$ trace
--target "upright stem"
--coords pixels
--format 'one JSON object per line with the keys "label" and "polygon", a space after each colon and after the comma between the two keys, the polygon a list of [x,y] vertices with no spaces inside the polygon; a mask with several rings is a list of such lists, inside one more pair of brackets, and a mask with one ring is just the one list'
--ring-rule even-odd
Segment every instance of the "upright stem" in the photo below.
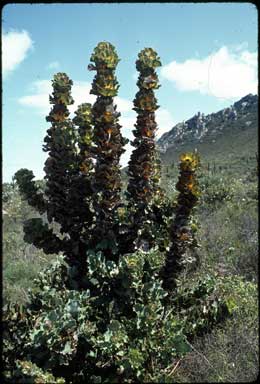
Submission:
{"label": "upright stem", "polygon": [[163,280],[163,288],[171,292],[176,288],[176,278],[183,268],[183,258],[188,248],[193,243],[193,236],[190,224],[190,216],[192,211],[198,200],[199,191],[198,190],[198,185],[196,177],[196,170],[199,164],[199,158],[197,154],[187,153],[180,156],[180,174],[179,179],[176,185],[176,188],[179,192],[175,217],[170,230],[170,235],[172,244],[166,256],[165,264],[161,272],[161,276]]}
{"label": "upright stem", "polygon": [[88,103],[84,103],[79,105],[75,113],[75,117],[73,118],[73,122],[78,128],[78,144],[79,148],[78,161],[78,173],[74,178],[74,182],[71,191],[70,197],[73,202],[74,200],[75,212],[77,214],[79,225],[78,229],[81,233],[81,239],[87,244],[89,243],[91,235],[91,227],[93,223],[93,214],[91,205],[92,203],[93,193],[91,184],[93,176],[93,167],[94,167],[92,150],[93,144],[93,127],[92,106]]}
{"label": "upright stem", "polygon": [[92,157],[93,135],[94,137],[93,128],[93,124],[92,107],[90,103],[84,103],[79,105],[75,113],[75,117],[73,119],[73,123],[78,127],[78,131],[79,157],[80,171],[82,175],[89,179],[93,174],[93,168],[94,166]]}
{"label": "upright stem", "polygon": [[21,194],[33,208],[37,209],[40,214],[44,213],[46,210],[46,205],[47,203],[42,192],[40,192],[38,187],[33,179],[35,177],[32,171],[25,169],[20,169],[20,170],[16,172],[14,176],[14,180],[17,182],[19,190]]}
{"label": "upright stem", "polygon": [[77,178],[79,173],[79,169],[77,147],[77,134],[72,121],[68,118],[69,114],[68,106],[74,102],[71,96],[71,87],[73,83],[65,73],[57,73],[52,81],[53,87],[53,92],[49,102],[54,105],[50,113],[45,119],[53,125],[47,131],[47,135],[44,140],[45,144],[42,149],[49,153],[44,167],[46,183],[46,189],[45,193],[48,199],[47,217],[50,223],[53,219],[61,225],[61,232],[69,235],[72,252],[69,250],[69,258],[73,264],[78,262],[79,256],[78,254],[81,225],[79,221],[77,209],[77,193],[75,190],[75,178]]}
{"label": "upright stem", "polygon": [[138,114],[134,132],[135,140],[131,143],[135,148],[130,158],[128,171],[129,181],[127,189],[128,195],[129,205],[134,211],[133,217],[134,237],[138,236],[142,243],[144,242],[149,243],[149,221],[151,213],[151,204],[155,195],[159,190],[160,172],[159,159],[156,152],[155,141],[155,134],[157,129],[157,125],[155,119],[155,112],[158,107],[156,99],[154,95],[154,90],[159,88],[158,77],[154,69],[162,65],[156,52],[151,48],[146,48],[138,54],[138,59],[136,62],[136,69],[140,72],[137,84],[139,89],[134,100],[134,109]]}
{"label": "upright stem", "polygon": [[122,136],[120,132],[121,127],[118,123],[118,119],[120,115],[116,110],[116,106],[113,102],[113,98],[117,95],[119,85],[114,74],[117,65],[119,61],[116,51],[112,44],[106,42],[102,42],[97,45],[91,57],[91,61],[96,65],[90,64],[88,69],[98,71],[92,84],[92,88],[91,93],[97,95],[97,99],[92,109],[94,124],[94,141],[95,145],[94,152],[96,160],[94,171],[93,183],[94,197],[93,201],[96,217],[94,232],[94,242],[96,244],[102,241],[107,243],[106,256],[113,259],[114,257],[111,249],[116,242],[115,234],[113,229],[115,213],[117,209],[121,204],[121,190],[122,186],[119,163],[121,154],[125,151],[123,147],[127,141]]}

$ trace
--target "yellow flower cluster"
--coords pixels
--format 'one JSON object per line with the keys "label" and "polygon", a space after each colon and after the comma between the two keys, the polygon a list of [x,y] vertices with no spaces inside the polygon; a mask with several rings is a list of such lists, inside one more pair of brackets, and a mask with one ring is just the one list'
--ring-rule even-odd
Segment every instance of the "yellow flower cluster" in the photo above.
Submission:
{"label": "yellow flower cluster", "polygon": [[53,119],[58,122],[64,122],[66,120],[66,116],[64,112],[65,111],[60,111],[53,114],[50,114]]}
{"label": "yellow flower cluster", "polygon": [[180,156],[180,169],[183,171],[195,171],[198,167],[200,162],[199,155],[195,153],[185,153]]}
{"label": "yellow flower cluster", "polygon": [[92,118],[93,120],[92,113],[91,104],[89,103],[84,103],[79,105],[77,110],[75,113],[76,117],[75,115],[74,121],[77,125],[77,123],[86,124],[92,124]]}
{"label": "yellow flower cluster", "polygon": [[144,48],[138,55],[138,60],[142,67],[155,68],[161,66],[160,58],[159,57],[155,51],[151,48]]}
{"label": "yellow flower cluster", "polygon": [[120,218],[124,218],[126,214],[126,210],[125,207],[121,207],[117,208],[117,211]]}
{"label": "yellow flower cluster", "polygon": [[90,60],[95,63],[97,67],[106,67],[112,69],[116,68],[117,65],[120,60],[113,45],[107,42],[100,42],[94,50],[94,52],[92,55]]}
{"label": "yellow flower cluster", "polygon": [[119,85],[115,78],[114,77],[111,81],[110,77],[112,76],[107,76],[107,74],[99,73],[98,77],[97,77],[95,82],[93,85],[93,89],[91,93],[97,94],[108,97],[112,97],[116,96],[119,86]]}
{"label": "yellow flower cluster", "polygon": [[180,167],[181,173],[179,179],[179,180],[176,185],[177,190],[185,194],[188,192],[195,196],[199,196],[200,194],[198,183],[196,179],[195,172],[198,167],[200,163],[199,155],[196,153],[185,153],[180,156]]}
{"label": "yellow flower cluster", "polygon": [[155,111],[158,107],[156,104],[156,100],[153,94],[144,94],[141,98],[137,99],[136,104],[140,109],[151,112]]}

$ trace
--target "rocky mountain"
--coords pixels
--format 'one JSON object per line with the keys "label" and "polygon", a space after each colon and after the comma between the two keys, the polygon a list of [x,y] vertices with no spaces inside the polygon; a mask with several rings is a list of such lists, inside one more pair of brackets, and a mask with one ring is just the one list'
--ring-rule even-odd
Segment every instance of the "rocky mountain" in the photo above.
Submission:
{"label": "rocky mountain", "polygon": [[165,153],[183,146],[202,146],[204,142],[209,143],[214,143],[221,136],[228,134],[233,130],[257,129],[257,118],[258,96],[256,95],[248,94],[229,107],[221,110],[218,112],[205,115],[199,112],[188,120],[174,126],[170,131],[165,133],[157,142],[158,148],[163,155]]}

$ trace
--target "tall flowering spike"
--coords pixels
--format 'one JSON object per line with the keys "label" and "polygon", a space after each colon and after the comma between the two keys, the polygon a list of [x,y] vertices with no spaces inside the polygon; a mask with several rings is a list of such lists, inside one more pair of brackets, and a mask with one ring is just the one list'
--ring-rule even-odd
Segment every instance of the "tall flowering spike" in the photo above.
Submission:
{"label": "tall flowering spike", "polygon": [[136,69],[140,72],[137,84],[139,89],[134,100],[134,109],[138,114],[134,132],[135,139],[131,143],[135,148],[130,158],[128,171],[129,181],[127,189],[129,202],[136,212],[134,221],[134,225],[137,231],[143,227],[145,220],[149,218],[149,206],[152,202],[155,195],[159,190],[160,172],[160,161],[157,155],[155,144],[155,137],[157,126],[155,119],[155,112],[158,107],[156,97],[155,99],[154,90],[159,88],[158,76],[155,71],[157,67],[161,66],[160,59],[155,51],[151,48],[144,48],[138,55],[138,59],[136,62]]}
{"label": "tall flowering spike", "polygon": [[[69,113],[67,105],[72,104],[73,100],[70,93],[72,82],[65,73],[59,73],[54,75],[53,84],[53,93],[50,97],[50,103],[54,105],[49,115],[46,120],[52,123],[52,127],[48,130],[48,134],[45,138],[44,150],[49,152],[49,156],[45,164],[46,182],[45,196],[39,192],[35,184],[32,180],[34,176],[32,172],[27,170],[21,170],[16,173],[16,178],[21,192],[27,199],[29,203],[38,209],[40,213],[47,212],[48,221],[50,222],[54,219],[61,224],[61,228],[63,232],[67,232],[72,226],[71,220],[72,214],[72,209],[71,204],[68,204],[68,190],[69,184],[68,179],[69,169],[76,165],[75,158],[75,148],[74,143],[75,139],[73,129],[68,119]],[[25,240],[48,253],[57,252],[58,249],[65,251],[67,249],[71,253],[71,246],[68,247],[66,241],[60,240],[51,229],[50,231],[40,218],[28,220],[24,225]],[[69,220],[66,217],[68,214]]]}
{"label": "tall flowering spike", "polygon": [[52,81],[53,91],[52,96],[49,96],[50,104],[55,104],[51,111],[48,117],[46,117],[46,121],[48,121],[52,123],[63,122],[67,119],[69,115],[69,111],[66,105],[70,105],[74,103],[74,101],[71,95],[71,88],[74,82],[68,77],[66,73],[56,73]]}
{"label": "tall flowering spike", "polygon": [[49,203],[47,212],[49,223],[53,219],[61,224],[61,231],[71,233],[74,224],[73,217],[73,205],[69,196],[72,183],[72,176],[78,173],[76,138],[76,132],[72,123],[68,117],[69,113],[67,106],[73,103],[71,92],[71,87],[73,83],[65,73],[56,73],[52,82],[53,88],[52,96],[50,96],[50,103],[54,105],[49,114],[45,119],[53,125],[47,131],[47,135],[44,140],[43,150],[49,153],[49,157],[46,159],[44,170],[46,174],[44,178],[46,179],[46,194]]}
{"label": "tall flowering spike", "polygon": [[154,172],[152,176],[153,185],[154,195],[154,200],[157,201],[159,200],[157,199],[165,198],[165,191],[161,188],[160,184],[161,180],[161,162],[159,153],[156,149],[154,159],[155,157],[154,164]]}
{"label": "tall flowering spike", "polygon": [[200,161],[199,157],[197,153],[185,153],[180,156],[180,175],[176,187],[179,192],[177,201],[176,214],[171,226],[170,233],[172,244],[166,256],[166,259],[164,267],[161,271],[161,276],[163,280],[163,287],[170,292],[176,288],[176,278],[183,267],[183,258],[188,248],[193,243],[193,238],[191,226],[191,213],[198,200],[199,192],[198,184],[196,175],[196,171],[199,165]]}
{"label": "tall flowering spike", "polygon": [[30,205],[38,210],[41,214],[45,212],[46,210],[46,201],[44,197],[42,192],[41,192],[33,179],[35,177],[32,171],[25,169],[21,169],[15,173],[14,178],[14,179],[17,183],[21,194],[27,201]]}
{"label": "tall flowering spike", "polygon": [[93,168],[92,150],[93,140],[93,126],[92,107],[90,103],[84,103],[79,105],[75,113],[75,117],[73,119],[74,124],[78,127],[78,134],[79,132],[78,143],[80,152],[79,153],[79,165],[81,173],[88,178],[91,176]]}
{"label": "tall flowering spike", "polygon": [[93,127],[92,106],[88,103],[84,103],[79,105],[75,113],[75,117],[73,118],[73,122],[78,128],[78,144],[79,148],[78,161],[78,174],[74,176],[70,194],[70,198],[74,205],[74,213],[78,219],[78,226],[75,227],[84,243],[88,243],[90,239],[91,235],[90,229],[93,222],[92,201],[93,193],[91,183],[93,175],[93,167],[94,167],[92,154],[93,138]]}
{"label": "tall flowering spike", "polygon": [[[121,114],[116,111],[116,107],[113,102],[113,97],[117,95],[119,85],[114,73],[119,60],[115,49],[113,45],[107,42],[100,42],[95,49],[90,59],[94,64],[89,64],[89,69],[97,72],[93,81],[91,93],[98,96],[96,101],[92,109],[94,125],[94,142],[95,146],[93,150],[96,160],[94,171],[93,185],[94,195],[94,207],[96,214],[96,223],[94,233],[95,243],[105,240],[108,244],[115,243],[115,234],[113,228],[116,211],[121,203],[120,197],[122,184],[121,180],[119,163],[121,154],[125,151],[122,147],[126,144],[127,140],[123,138],[120,132],[121,127],[118,123],[118,119]],[[113,258],[109,248],[106,254],[108,258]]]}

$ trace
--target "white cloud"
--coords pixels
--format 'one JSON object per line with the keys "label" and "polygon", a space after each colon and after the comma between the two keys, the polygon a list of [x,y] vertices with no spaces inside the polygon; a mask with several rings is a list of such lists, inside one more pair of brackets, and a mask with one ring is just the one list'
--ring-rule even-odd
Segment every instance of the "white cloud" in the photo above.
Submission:
{"label": "white cloud", "polygon": [[242,51],[247,49],[248,47],[248,42],[241,42],[243,43],[235,44],[232,46],[230,47],[236,51]]}
{"label": "white cloud", "polygon": [[[52,92],[52,85],[51,80],[40,80],[32,83],[31,88],[31,95],[26,95],[18,99],[18,103],[26,107],[30,107],[35,109],[36,113],[46,116],[49,113],[51,106],[49,103],[49,96]],[[91,88],[91,84],[87,82],[79,81],[74,81],[72,88],[72,96],[74,100],[74,104],[68,107],[72,114],[77,108],[79,104],[86,102],[92,103],[96,101],[96,96],[88,94]]]}
{"label": "white cloud", "polygon": [[11,31],[7,33],[3,33],[2,40],[2,63],[3,75],[5,76],[18,67],[21,62],[25,59],[29,51],[33,46],[33,42],[27,31],[23,30],[21,32],[15,31]]}
{"label": "white cloud", "polygon": [[[28,107],[34,108],[37,113],[41,115],[47,115],[51,107],[49,103],[49,96],[52,92],[52,85],[51,80],[40,80],[32,83],[30,89],[31,93],[30,95],[26,95],[18,99],[19,104]],[[90,94],[91,84],[87,82],[81,81],[74,81],[72,88],[72,96],[74,100],[74,104],[68,107],[71,113],[75,113],[74,112],[79,104],[88,102],[93,104],[96,99],[95,95]],[[115,102],[118,111],[124,113],[128,112],[132,110],[132,104],[129,100],[119,97],[115,97]]]}
{"label": "white cloud", "polygon": [[123,113],[132,111],[133,106],[132,102],[127,99],[123,98],[121,98],[117,96],[116,98],[115,96],[115,104],[117,105],[117,109],[118,111]]}
{"label": "white cloud", "polygon": [[23,105],[24,106],[34,108],[39,114],[43,115],[47,115],[50,108],[49,99],[49,93],[50,95],[52,89],[51,85],[51,81],[47,80],[42,80],[38,81],[35,81],[31,86],[31,91],[34,92],[30,95],[27,95],[22,97],[18,99],[19,104]]}
{"label": "white cloud", "polygon": [[230,49],[225,46],[221,47],[218,51],[212,53],[211,55],[201,59],[189,59],[181,63],[174,61],[164,66],[161,70],[161,75],[165,78],[173,82],[178,89],[182,91],[198,91],[202,94],[209,94],[221,99],[232,99],[241,97],[249,93],[257,93],[257,52],[250,52],[245,49],[245,43],[237,46]]}
{"label": "white cloud", "polygon": [[120,162],[121,167],[125,167],[128,166],[129,161],[133,150],[134,150],[134,147],[129,142],[124,146],[125,152],[121,155]]}
{"label": "white cloud", "polygon": [[172,129],[175,124],[175,123],[171,114],[168,110],[163,108],[160,108],[155,112],[157,125],[158,125],[157,138],[161,137],[165,132],[167,132]]}
{"label": "white cloud", "polygon": [[49,69],[56,69],[60,67],[60,63],[57,61],[52,61],[54,62],[50,62],[47,66],[46,68]]}
{"label": "white cloud", "polygon": [[[131,112],[127,117],[123,116],[122,115],[119,119],[119,123],[122,127],[121,132],[122,130],[122,135],[130,140],[134,140],[134,136],[132,132],[135,127],[133,126],[136,122],[136,117],[134,112]],[[123,167],[127,166],[132,152],[134,148],[133,145],[132,147],[129,140],[129,143],[125,145],[124,150],[125,148],[125,151],[122,155],[120,159],[120,163]]]}
{"label": "white cloud", "polygon": [[120,116],[119,119],[119,123],[122,127],[123,133],[123,135],[130,139],[134,139],[133,138],[132,132],[135,127],[134,128],[134,124],[136,123],[136,117],[134,113],[131,113],[130,116],[124,117],[126,116]]}
{"label": "white cloud", "polygon": [[73,84],[71,93],[74,100],[74,104],[68,108],[72,114],[77,108],[78,106],[79,105],[83,103],[89,103],[93,104],[96,100],[96,96],[91,94],[90,93],[91,88],[91,84],[87,82],[81,81],[74,81]]}

